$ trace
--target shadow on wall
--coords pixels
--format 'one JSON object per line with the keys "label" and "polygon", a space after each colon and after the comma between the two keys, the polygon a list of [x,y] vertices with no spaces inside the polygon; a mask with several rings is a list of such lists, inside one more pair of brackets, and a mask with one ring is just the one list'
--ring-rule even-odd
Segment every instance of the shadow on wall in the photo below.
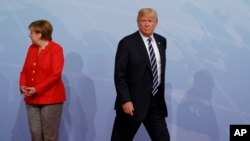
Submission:
{"label": "shadow on wall", "polygon": [[208,141],[218,141],[219,139],[219,134],[218,127],[212,103],[211,102],[212,90],[214,86],[214,82],[212,77],[210,73],[206,70],[199,70],[194,76],[194,81],[193,86],[189,89],[179,105],[177,113],[177,124],[178,128],[177,133],[177,141],[197,140]]}
{"label": "shadow on wall", "polygon": [[28,122],[27,113],[25,105],[25,103],[22,98],[20,104],[17,115],[16,120],[15,122],[12,130],[11,141],[21,141],[21,140],[25,141],[29,141],[31,140],[30,135]]}
{"label": "shadow on wall", "polygon": [[[14,118],[12,121],[10,117],[8,117],[11,122],[8,123],[11,124],[13,123],[12,131],[10,137],[10,141],[31,141],[31,138],[29,128],[27,113],[26,106],[23,98],[25,97],[21,94],[20,93],[19,81],[17,80],[16,80],[13,87],[11,87],[10,94],[14,94],[14,100],[13,98],[9,104],[10,106],[11,104],[10,108],[14,106],[15,104],[14,109],[18,109],[14,111],[10,111],[11,109],[8,110],[8,112],[12,113],[12,115]],[[16,116],[13,116],[14,112],[16,113]]]}
{"label": "shadow on wall", "polygon": [[10,111],[6,110],[6,107],[4,107],[9,105],[8,98],[9,91],[10,85],[9,87],[9,82],[5,76],[0,73],[0,87],[1,85],[0,92],[0,101],[1,105],[2,105],[4,106],[0,106],[0,112],[1,110],[0,119],[0,134],[2,137],[0,137],[0,140],[7,140],[7,136],[2,136],[3,135],[4,135],[8,134],[8,130],[7,130],[4,128],[3,127],[9,126],[7,125],[8,121],[8,116],[7,116],[9,112]]}
{"label": "shadow on wall", "polygon": [[[172,97],[172,89],[173,89],[171,84],[170,83],[166,83],[165,86],[165,100],[167,105],[168,115],[167,120],[166,118],[168,126],[169,124],[173,124],[173,117],[174,113],[172,112],[173,110],[174,105],[176,105],[176,101],[174,101],[174,99]],[[168,128],[170,130],[171,130],[169,126]]]}
{"label": "shadow on wall", "polygon": [[95,131],[94,126],[95,115],[97,110],[96,101],[95,87],[93,81],[89,77],[82,73],[83,61],[80,55],[76,53],[69,53],[65,58],[65,62],[64,73],[63,78],[66,89],[67,95],[67,100],[64,105],[63,113],[61,122],[60,135],[60,141],[76,140],[89,141],[94,140],[96,135]]}

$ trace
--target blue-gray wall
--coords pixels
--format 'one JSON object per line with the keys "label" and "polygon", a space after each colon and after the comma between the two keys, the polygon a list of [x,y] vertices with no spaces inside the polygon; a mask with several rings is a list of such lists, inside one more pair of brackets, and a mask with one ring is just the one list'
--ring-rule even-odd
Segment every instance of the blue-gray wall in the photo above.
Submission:
{"label": "blue-gray wall", "polygon": [[[64,47],[65,59],[65,66],[63,74],[66,87],[68,99],[64,107],[60,136],[60,141],[109,141],[115,114],[113,109],[115,94],[113,78],[114,58],[118,41],[124,36],[137,30],[136,18],[138,10],[143,7],[151,7],[157,10],[159,15],[159,22],[156,32],[161,34],[168,39],[166,75],[166,99],[169,111],[168,125],[171,135],[172,141],[229,141],[229,124],[245,124],[250,122],[250,105],[249,101],[250,79],[250,39],[250,2],[246,0],[211,0],[207,1],[189,0],[168,1],[130,0],[123,1],[111,0],[91,0],[45,0],[41,1],[29,0],[0,0],[0,141],[29,141],[29,132],[24,104],[18,88],[19,73],[23,64],[27,49],[30,43],[28,25],[33,21],[39,19],[49,19],[54,26],[53,39]],[[143,125],[136,136],[136,141],[150,141]]]}

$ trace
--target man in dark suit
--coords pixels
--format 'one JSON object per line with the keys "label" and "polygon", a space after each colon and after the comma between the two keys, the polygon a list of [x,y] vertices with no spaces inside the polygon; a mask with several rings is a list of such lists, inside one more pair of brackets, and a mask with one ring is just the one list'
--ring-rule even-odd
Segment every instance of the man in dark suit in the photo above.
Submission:
{"label": "man in dark suit", "polygon": [[[119,42],[115,60],[115,72],[114,76],[117,95],[115,103],[116,115],[112,132],[111,141],[132,141],[139,127],[143,123],[150,137],[154,141],[170,141],[169,133],[165,119],[167,116],[167,109],[164,97],[165,73],[166,55],[165,57],[166,45],[166,38],[154,32],[158,22],[157,12],[153,9],[149,8],[144,8],[138,11],[137,23],[139,30],[132,34],[125,37]],[[151,55],[150,46],[153,48],[155,60],[151,61]],[[157,70],[152,70],[151,63],[155,62]],[[156,77],[152,74],[156,71]]]}

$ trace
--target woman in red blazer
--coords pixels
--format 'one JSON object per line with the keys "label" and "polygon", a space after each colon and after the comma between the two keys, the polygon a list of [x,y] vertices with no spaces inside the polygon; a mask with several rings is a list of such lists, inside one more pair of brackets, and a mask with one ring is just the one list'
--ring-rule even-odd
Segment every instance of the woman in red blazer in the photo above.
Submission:
{"label": "woman in red blazer", "polygon": [[20,90],[24,97],[25,102],[28,115],[29,124],[31,135],[32,141],[45,141],[49,140],[58,141],[58,136],[59,126],[63,107],[63,103],[66,99],[65,88],[62,79],[62,72],[64,63],[64,59],[63,48],[58,44],[52,40],[52,36],[53,28],[50,22],[46,20],[39,20],[32,22],[29,26],[30,33],[29,36],[31,39],[32,43],[29,48],[26,57],[22,70],[20,74]]}

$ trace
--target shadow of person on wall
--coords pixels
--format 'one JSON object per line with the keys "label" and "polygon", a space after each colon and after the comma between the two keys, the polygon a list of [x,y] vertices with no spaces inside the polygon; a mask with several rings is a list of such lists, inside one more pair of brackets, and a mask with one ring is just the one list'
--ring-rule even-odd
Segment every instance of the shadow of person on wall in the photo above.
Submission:
{"label": "shadow of person on wall", "polygon": [[64,102],[62,114],[60,125],[59,134],[59,140],[62,141],[69,141],[70,139],[69,133],[70,134],[72,130],[72,122],[70,114],[70,106],[71,92],[70,88],[69,83],[66,76],[64,74],[62,75],[64,84],[66,91],[66,101]]}
{"label": "shadow of person on wall", "polygon": [[22,98],[20,105],[18,110],[17,117],[12,130],[11,141],[21,141],[21,140],[25,141],[29,141],[31,140],[29,128],[27,113],[25,103]]}
{"label": "shadow of person on wall", "polygon": [[12,99],[12,104],[16,104],[17,105],[17,109],[15,119],[13,122],[13,125],[11,135],[11,141],[22,141],[20,140],[30,141],[31,139],[27,114],[26,105],[24,99],[24,95],[20,94],[20,91],[19,82],[20,81],[16,80],[13,87],[10,89],[14,91],[10,93],[16,94],[15,95],[15,96],[13,100]]}
{"label": "shadow of person on wall", "polygon": [[64,78],[65,83],[68,95],[66,96],[71,97],[66,101],[71,104],[66,106],[68,113],[64,118],[67,118],[71,120],[70,125],[63,127],[68,129],[73,132],[71,133],[74,139],[72,140],[82,140],[87,141],[94,140],[95,136],[96,136],[94,122],[96,111],[97,111],[96,104],[95,89],[93,81],[87,76],[81,72],[82,70],[83,65],[83,61],[80,55],[76,53],[70,53],[65,57]]}
{"label": "shadow of person on wall", "polygon": [[173,87],[171,83],[165,83],[165,99],[167,107],[168,115],[166,118],[167,127],[170,135],[170,139],[172,140],[173,139],[172,137],[175,130],[173,129],[175,129],[175,125],[176,119],[175,121],[176,113],[177,102],[175,98],[174,99],[173,91]]}
{"label": "shadow of person on wall", "polygon": [[[8,100],[9,91],[10,87],[8,79],[3,75],[0,72],[0,87],[1,85],[0,92],[0,104],[1,102],[0,111],[1,111],[0,118],[0,136],[1,134],[0,140],[7,140],[7,136],[6,135],[8,134],[8,130],[5,130],[7,129],[3,127],[9,126],[8,119],[9,113],[8,109],[6,109],[10,104]],[[1,70],[1,65],[0,68]]]}
{"label": "shadow of person on wall", "polygon": [[179,105],[177,115],[177,124],[178,128],[177,135],[177,141],[188,141],[186,140],[192,141],[196,140],[209,141],[218,141],[219,139],[219,134],[218,127],[215,115],[211,101],[212,91],[214,86],[214,82],[212,77],[210,73],[206,70],[205,69],[197,72],[194,76],[194,81],[193,86],[189,89]]}
{"label": "shadow of person on wall", "polygon": [[173,123],[173,119],[174,113],[171,111],[173,111],[173,107],[175,107],[176,103],[177,102],[173,100],[172,95],[172,89],[173,89],[171,84],[170,83],[166,83],[165,86],[165,100],[167,105],[168,115],[167,120],[166,118],[168,126],[170,124],[168,123]]}

